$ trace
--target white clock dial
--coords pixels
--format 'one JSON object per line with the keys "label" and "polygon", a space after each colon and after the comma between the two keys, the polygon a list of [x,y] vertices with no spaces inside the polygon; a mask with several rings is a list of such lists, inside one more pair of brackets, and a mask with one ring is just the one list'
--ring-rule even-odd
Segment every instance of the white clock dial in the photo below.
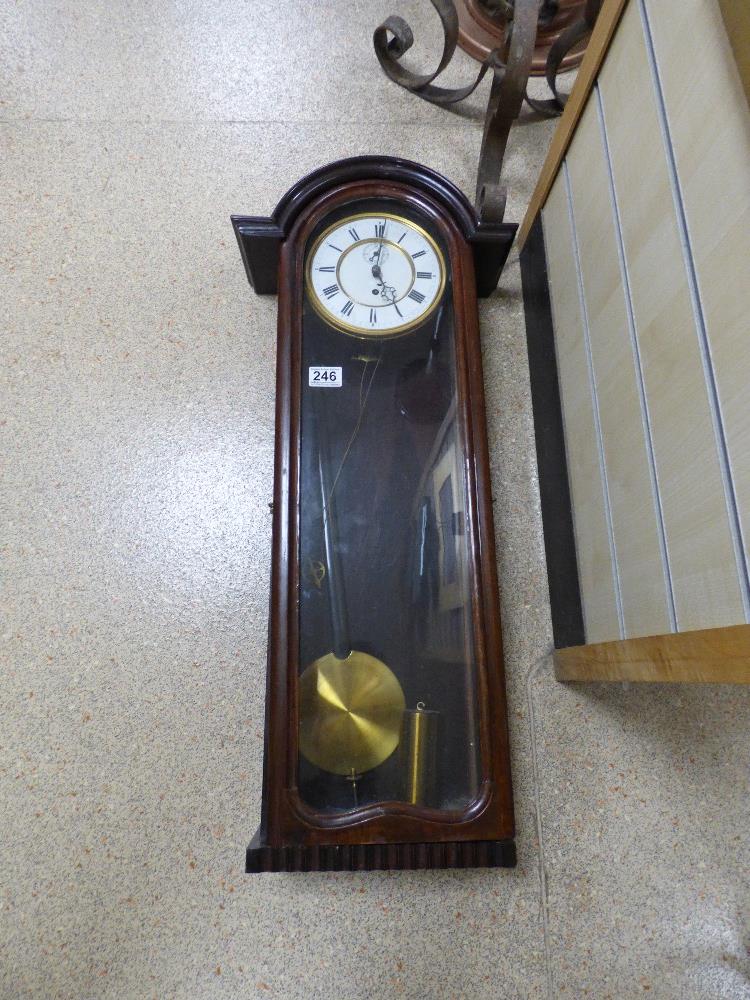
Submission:
{"label": "white clock dial", "polygon": [[400,216],[367,214],[350,216],[327,229],[316,241],[308,256],[307,267],[308,290],[314,307],[323,318],[339,329],[364,337],[391,336],[406,332],[425,320],[439,302],[445,283],[445,262],[436,242],[418,225]]}

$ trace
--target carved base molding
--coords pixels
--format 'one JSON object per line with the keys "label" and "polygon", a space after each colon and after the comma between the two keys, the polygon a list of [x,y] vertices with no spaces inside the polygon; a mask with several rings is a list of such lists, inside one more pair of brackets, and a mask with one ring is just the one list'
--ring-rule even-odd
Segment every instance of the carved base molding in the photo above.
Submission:
{"label": "carved base molding", "polygon": [[516,849],[513,840],[431,843],[408,843],[384,845],[331,845],[275,847],[259,847],[255,837],[247,850],[245,870],[249,873],[330,871],[419,870],[485,868],[510,868],[516,866]]}

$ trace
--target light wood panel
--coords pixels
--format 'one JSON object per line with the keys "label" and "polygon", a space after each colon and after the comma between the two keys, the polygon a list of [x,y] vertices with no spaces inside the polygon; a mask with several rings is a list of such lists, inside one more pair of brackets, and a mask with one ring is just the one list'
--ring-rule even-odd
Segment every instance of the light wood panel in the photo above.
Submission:
{"label": "light wood panel", "polygon": [[583,325],[566,190],[561,172],[553,186],[543,213],[543,219],[563,416],[583,615],[587,641],[600,641],[619,637],[620,633],[603,489],[599,463],[592,397],[587,372]]}
{"label": "light wood panel", "polygon": [[632,341],[630,334],[606,158],[595,98],[591,100],[581,118],[567,157],[583,285],[587,305],[589,338],[598,396],[600,420],[626,636],[656,634],[672,630],[668,601],[668,584],[662,559],[659,527]]}
{"label": "light wood panel", "polygon": [[626,9],[599,78],[630,283],[637,335],[641,354],[676,607],[678,629],[686,630],[744,622],[740,589],[721,472],[663,142],[637,2],[632,2]]}
{"label": "light wood panel", "polygon": [[531,226],[546,200],[573,135],[613,36],[627,0],[605,0],[590,38],[572,90],[554,135],[526,214],[518,233],[517,242],[519,250],[523,248]]}
{"label": "light wood panel", "polygon": [[635,682],[750,683],[750,624],[730,627],[679,633],[567,648],[554,653],[555,675],[559,681],[630,681]]}
{"label": "light wood panel", "polygon": [[[686,219],[719,399],[739,517],[745,539],[750,538],[750,297],[746,288],[750,271],[750,112],[716,0],[684,0],[680,7],[691,26],[691,32],[676,34],[672,27],[673,18],[665,5],[649,0],[647,8]],[[736,5],[746,9],[746,19],[750,19],[750,3]]]}

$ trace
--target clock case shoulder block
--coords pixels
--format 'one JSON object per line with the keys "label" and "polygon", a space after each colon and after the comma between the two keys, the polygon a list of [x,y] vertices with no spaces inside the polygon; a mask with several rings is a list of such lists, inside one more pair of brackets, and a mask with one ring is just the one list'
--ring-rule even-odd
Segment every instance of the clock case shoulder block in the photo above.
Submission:
{"label": "clock case shoulder block", "polygon": [[278,269],[280,249],[299,216],[309,204],[327,191],[345,183],[360,180],[382,180],[406,183],[432,197],[452,216],[473,252],[478,297],[486,297],[495,290],[515,236],[517,225],[513,223],[488,223],[480,221],[474,208],[464,194],[452,183],[432,169],[402,158],[382,156],[361,156],[335,161],[309,174],[294,185],[282,198],[270,217],[232,215],[231,219],[248,279],[257,294],[276,294],[278,287]]}

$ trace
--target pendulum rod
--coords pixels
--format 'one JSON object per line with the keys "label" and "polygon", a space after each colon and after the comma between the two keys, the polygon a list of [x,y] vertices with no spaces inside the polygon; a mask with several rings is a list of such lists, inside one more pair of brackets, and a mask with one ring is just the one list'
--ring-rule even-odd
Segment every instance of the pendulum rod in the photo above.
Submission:
{"label": "pendulum rod", "polygon": [[337,659],[346,659],[352,651],[350,636],[348,615],[336,535],[336,528],[332,492],[328,477],[328,470],[330,463],[328,448],[327,427],[322,401],[316,394],[317,390],[312,389],[313,408],[315,417],[315,430],[318,447],[318,472],[321,501],[325,559],[327,570],[326,576],[329,599],[329,608],[332,650]]}

